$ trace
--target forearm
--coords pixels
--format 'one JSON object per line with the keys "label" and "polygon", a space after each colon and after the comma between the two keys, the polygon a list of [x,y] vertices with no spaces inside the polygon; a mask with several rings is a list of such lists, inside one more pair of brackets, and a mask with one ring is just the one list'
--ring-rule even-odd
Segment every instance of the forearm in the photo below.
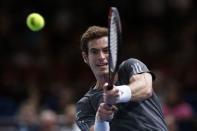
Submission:
{"label": "forearm", "polygon": [[109,122],[105,121],[100,121],[96,120],[95,123],[94,127],[94,131],[109,131],[110,129]]}
{"label": "forearm", "polygon": [[111,106],[105,103],[101,103],[98,108],[95,119],[94,127],[94,131],[109,131],[110,129],[109,122],[107,122],[113,119],[114,112],[118,110],[117,109],[114,105],[111,105]]}
{"label": "forearm", "polygon": [[90,131],[94,131],[94,125],[90,127],[89,130]]}
{"label": "forearm", "polygon": [[109,131],[110,130],[109,123],[110,122],[102,121],[95,121],[95,124],[90,127],[89,130],[90,131]]}
{"label": "forearm", "polygon": [[152,96],[152,78],[151,74],[147,73],[143,73],[141,74],[137,74],[132,76],[129,81],[129,84],[127,85],[113,86],[115,87],[111,90],[107,90],[105,86],[104,89],[104,93],[103,98],[104,96],[104,102],[105,102],[112,105],[118,103],[123,103],[131,101],[141,101],[146,99],[151,96]]}
{"label": "forearm", "polygon": [[142,73],[144,74],[138,74],[131,77],[129,82],[130,82],[129,86],[131,90],[132,95],[132,99],[130,100],[135,101],[141,101],[146,99],[151,96],[152,96],[152,78],[151,74],[147,73]]}

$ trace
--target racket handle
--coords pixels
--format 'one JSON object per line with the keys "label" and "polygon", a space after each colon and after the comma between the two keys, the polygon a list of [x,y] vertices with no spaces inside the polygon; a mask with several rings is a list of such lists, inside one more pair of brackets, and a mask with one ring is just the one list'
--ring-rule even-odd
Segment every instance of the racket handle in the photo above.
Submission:
{"label": "racket handle", "polygon": [[107,90],[109,90],[113,89],[113,85],[111,84],[110,83],[107,87]]}

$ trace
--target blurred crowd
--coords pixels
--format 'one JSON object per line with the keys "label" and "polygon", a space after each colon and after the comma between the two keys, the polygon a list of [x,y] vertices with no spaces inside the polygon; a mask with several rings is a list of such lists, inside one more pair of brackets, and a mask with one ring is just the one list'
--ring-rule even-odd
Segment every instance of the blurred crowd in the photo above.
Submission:
{"label": "blurred crowd", "polygon": [[[156,79],[154,83],[154,88],[161,100],[166,121],[170,131],[196,131],[197,119],[196,115],[197,107],[197,63],[196,59],[197,53],[197,1],[193,0],[138,0],[134,1],[128,0],[111,1],[99,0],[85,0],[81,1],[61,0],[52,1],[44,0],[40,1],[30,0],[12,1],[14,0],[1,0],[0,3],[0,131],[79,131],[74,122],[75,106],[75,102],[89,89],[90,85],[94,83],[94,78],[89,69],[83,62],[80,50],[80,39],[81,35],[89,25],[96,25],[107,26],[107,13],[109,6],[116,6],[119,10],[122,22],[123,29],[122,60],[130,57],[137,58],[144,62],[156,75]],[[31,32],[27,27],[25,22],[27,15],[33,12],[38,12],[44,16],[46,21],[46,26],[41,32]]]}

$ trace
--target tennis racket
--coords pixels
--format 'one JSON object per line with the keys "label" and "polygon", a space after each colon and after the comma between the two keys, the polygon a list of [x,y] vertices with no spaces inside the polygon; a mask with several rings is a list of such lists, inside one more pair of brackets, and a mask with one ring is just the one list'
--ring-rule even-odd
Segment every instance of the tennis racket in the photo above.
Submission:
{"label": "tennis racket", "polygon": [[121,35],[122,31],[121,22],[118,10],[116,7],[110,7],[108,17],[108,43],[109,59],[109,63],[108,61],[109,67],[109,77],[108,86],[108,90],[112,89],[114,84],[114,80],[116,73],[118,69],[119,62],[118,58],[120,50],[119,49],[120,43],[121,45]]}

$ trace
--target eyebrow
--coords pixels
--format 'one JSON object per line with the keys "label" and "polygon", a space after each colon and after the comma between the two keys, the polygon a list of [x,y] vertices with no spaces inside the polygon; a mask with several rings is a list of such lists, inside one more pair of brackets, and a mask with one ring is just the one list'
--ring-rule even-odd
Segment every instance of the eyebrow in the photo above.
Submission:
{"label": "eyebrow", "polygon": [[108,49],[108,47],[104,47],[104,48],[99,49],[101,48],[90,48],[90,50],[104,50]]}
{"label": "eyebrow", "polygon": [[104,47],[106,48],[101,48],[105,50],[107,49],[108,51],[108,47]]}

